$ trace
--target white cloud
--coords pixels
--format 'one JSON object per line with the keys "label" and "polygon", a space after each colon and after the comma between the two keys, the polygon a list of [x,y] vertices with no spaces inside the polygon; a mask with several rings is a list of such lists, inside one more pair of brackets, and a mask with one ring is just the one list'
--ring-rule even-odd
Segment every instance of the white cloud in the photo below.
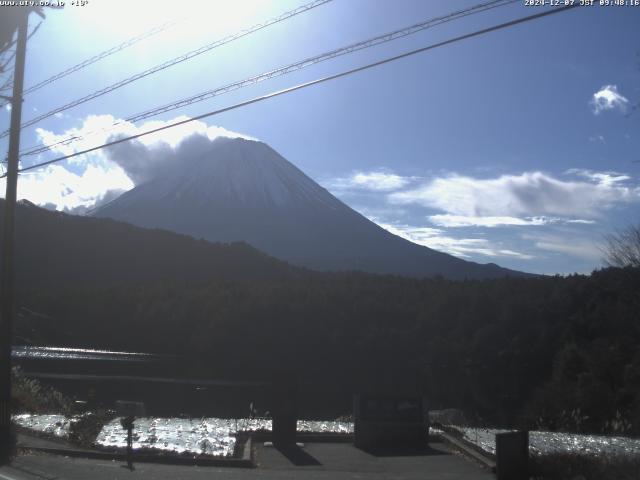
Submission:
{"label": "white cloud", "polygon": [[[35,129],[39,139],[44,145],[51,146],[51,150],[59,154],[67,155],[103,144],[123,136],[130,136],[142,133],[166,126],[170,124],[190,119],[186,116],[181,116],[165,121],[150,121],[137,126],[129,122],[115,118],[111,115],[90,115],[85,118],[81,127],[69,129],[59,134],[40,128]],[[136,140],[143,145],[149,147],[166,146],[175,148],[185,139],[194,135],[200,135],[211,140],[221,137],[255,139],[245,135],[227,130],[218,126],[209,126],[205,123],[200,121],[195,121],[143,136]],[[70,137],[78,137],[76,141],[67,144],[63,143],[54,145]],[[83,158],[73,158],[70,162],[84,162]]]}
{"label": "white cloud", "polygon": [[571,255],[571,256],[583,258],[589,260],[595,260],[602,257],[602,252],[595,245],[586,243],[578,243],[578,244],[567,242],[566,239],[564,241],[554,242],[536,242],[535,245],[537,248],[554,252]]}
{"label": "white cloud", "polygon": [[[203,122],[195,121],[146,136],[134,141],[69,159],[66,164],[55,164],[40,170],[21,174],[18,187],[19,198],[28,200],[39,205],[55,205],[55,209],[80,212],[87,210],[106,200],[113,198],[114,193],[129,190],[137,183],[146,180],[163,161],[170,161],[178,158],[177,151],[187,153],[197,145],[204,149],[218,137],[248,137],[217,126],[209,126]],[[106,143],[118,136],[129,136],[147,131],[189,118],[183,116],[167,121],[151,121],[138,126],[116,119],[110,115],[89,115],[83,122],[82,126],[58,133],[40,128],[36,131],[42,143],[49,146],[54,153],[67,155]],[[71,136],[83,137],[76,142],[55,144]],[[117,126],[112,128],[117,121]]]}
{"label": "white cloud", "polygon": [[338,178],[332,180],[327,183],[328,188],[340,190],[362,190],[381,191],[381,192],[398,190],[409,184],[414,179],[411,177],[404,177],[389,172],[381,171],[374,171],[370,172],[357,172],[348,177]]}
{"label": "white cloud", "polygon": [[510,226],[541,226],[552,222],[555,220],[545,217],[540,217],[522,218],[503,216],[486,216],[482,217],[445,214],[430,215],[429,219],[434,225],[445,227],[465,227],[476,226],[487,227]]}
{"label": "white cloud", "polygon": [[621,173],[609,171],[607,172],[596,172],[586,169],[571,169],[566,172],[572,174],[586,178],[597,184],[599,184],[610,187],[619,183],[623,183],[632,179],[629,175]]}
{"label": "white cloud", "polygon": [[591,101],[594,113],[597,115],[603,111],[616,109],[623,112],[626,111],[628,104],[628,99],[619,93],[616,85],[605,85],[600,90],[593,94]]}
{"label": "white cloud", "polygon": [[444,214],[430,215],[428,218],[433,224],[443,227],[470,227],[475,226],[488,228],[506,226],[539,226],[562,223],[587,224],[594,224],[596,221],[583,219],[565,219],[553,217],[528,217],[522,218],[503,216],[467,216]]}
{"label": "white cloud", "polygon": [[[629,186],[623,183],[630,178],[624,175],[607,173],[591,173],[590,181],[567,181],[558,179],[541,172],[526,172],[519,175],[503,175],[497,178],[481,179],[453,174],[449,176],[435,179],[415,189],[391,193],[388,197],[390,202],[397,204],[416,204],[439,210],[454,216],[467,217],[467,223],[471,218],[486,217],[507,217],[522,219],[521,224],[531,224],[531,217],[596,218],[605,211],[623,202],[634,202],[640,200],[640,188]],[[488,224],[496,222],[494,218],[484,222]],[[476,224],[483,222],[480,218]]]}
{"label": "white cloud", "polygon": [[567,222],[565,223],[584,224],[595,224],[596,222],[592,220],[580,219],[570,219],[565,221]]}
{"label": "white cloud", "polygon": [[592,261],[597,263],[602,257],[602,252],[596,242],[588,238],[582,238],[574,234],[569,237],[565,235],[548,234],[522,235],[523,240],[533,241],[536,248],[554,253],[576,257]]}
{"label": "white cloud", "polygon": [[480,255],[488,257],[506,257],[517,258],[526,260],[535,258],[531,255],[493,245],[487,239],[481,238],[456,238],[446,235],[442,229],[383,223],[374,217],[370,219],[386,230],[411,242],[460,257],[465,258],[469,258],[473,255]]}
{"label": "white cloud", "polygon": [[[50,165],[43,169],[32,173],[26,173],[19,176],[17,195],[18,199],[27,199],[35,204],[42,205],[51,204],[55,205],[57,210],[75,211],[89,209],[113,192],[123,192],[133,187],[133,183],[119,166],[90,164],[82,173],[74,173],[59,165]],[[4,178],[0,187],[4,192],[5,184]]]}
{"label": "white cloud", "polygon": [[[515,258],[523,260],[531,260],[540,256],[533,253],[516,251],[511,248],[505,248],[500,241],[492,241],[486,238],[457,238],[449,235],[441,228],[420,227],[403,224],[393,224],[381,222],[376,217],[368,217],[373,221],[388,231],[414,243],[467,259],[480,256],[498,258]],[[602,257],[602,253],[597,243],[591,239],[579,237],[574,231],[570,236],[546,233],[522,235],[518,238],[530,242],[531,249],[563,255],[567,255],[588,260],[597,263]]]}

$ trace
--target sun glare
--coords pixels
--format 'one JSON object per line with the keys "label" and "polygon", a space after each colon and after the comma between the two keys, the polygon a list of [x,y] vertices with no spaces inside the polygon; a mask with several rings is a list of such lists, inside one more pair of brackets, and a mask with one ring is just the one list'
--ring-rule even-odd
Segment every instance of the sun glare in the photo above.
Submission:
{"label": "sun glare", "polygon": [[285,2],[276,4],[263,0],[245,0],[241,2],[225,0],[197,0],[186,3],[165,1],[139,0],[134,2],[125,0],[90,0],[85,6],[73,9],[80,19],[92,24],[99,30],[104,30],[116,37],[124,38],[138,35],[142,32],[167,23],[175,23],[169,31],[172,40],[179,39],[183,41],[200,36],[205,33],[228,33],[242,29],[260,21],[274,9],[286,8]]}

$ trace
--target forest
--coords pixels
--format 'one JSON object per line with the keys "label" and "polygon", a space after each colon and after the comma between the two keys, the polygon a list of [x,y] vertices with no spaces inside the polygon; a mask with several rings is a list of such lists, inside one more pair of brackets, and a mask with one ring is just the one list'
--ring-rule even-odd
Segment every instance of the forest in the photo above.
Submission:
{"label": "forest", "polygon": [[293,278],[200,282],[162,282],[123,286],[22,290],[18,304],[46,317],[21,316],[15,330],[18,336],[34,343],[175,354],[191,359],[192,374],[214,378],[269,380],[285,372],[297,379],[300,387],[327,401],[367,390],[420,392],[428,396],[430,408],[460,408],[475,422],[481,424],[596,433],[640,433],[640,294],[640,268],[605,268],[587,276],[516,278],[482,281],[449,281],[441,278],[420,280],[356,273],[311,273]]}

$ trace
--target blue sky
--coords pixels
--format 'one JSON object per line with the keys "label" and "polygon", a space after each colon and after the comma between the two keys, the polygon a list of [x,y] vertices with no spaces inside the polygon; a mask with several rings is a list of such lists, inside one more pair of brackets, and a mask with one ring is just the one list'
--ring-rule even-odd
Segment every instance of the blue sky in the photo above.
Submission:
{"label": "blue sky", "polygon": [[[354,209],[393,232],[418,243],[482,263],[492,262],[511,268],[540,273],[586,273],[601,266],[603,235],[638,221],[640,214],[640,113],[634,110],[640,99],[640,7],[591,7],[576,9],[449,46],[211,118],[206,121],[146,139],[143,144],[151,153],[158,142],[175,147],[181,139],[196,132],[214,136],[234,132],[264,141]],[[66,137],[69,133],[98,130],[132,114],[396,29],[479,3],[474,1],[335,0],[24,129],[22,147]],[[189,11],[172,2],[154,8],[150,2],[135,2],[135,8],[118,1],[91,0],[84,6],[51,12],[29,43],[25,83],[27,87],[169,19],[187,16],[180,24],[25,97],[23,120],[27,120],[190,50],[300,6],[304,1],[189,2]],[[155,117],[156,123],[195,115],[541,10],[519,2],[429,29],[395,41],[318,64],[290,74]],[[21,177],[18,196],[66,210],[88,208],[115,192],[131,188],[141,179],[109,157],[108,152],[98,152]],[[106,139],[103,132],[84,141],[37,157],[22,158],[24,166]],[[143,122],[137,125],[123,124],[118,132],[135,132],[149,127]],[[10,112],[0,111],[0,130],[8,127]],[[136,159],[152,168],[151,154]]]}

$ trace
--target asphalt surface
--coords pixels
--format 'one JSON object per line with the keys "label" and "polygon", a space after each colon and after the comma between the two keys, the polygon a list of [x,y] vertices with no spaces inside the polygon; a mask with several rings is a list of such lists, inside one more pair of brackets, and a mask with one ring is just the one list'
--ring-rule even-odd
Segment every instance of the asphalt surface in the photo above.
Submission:
{"label": "asphalt surface", "polygon": [[302,448],[294,448],[283,451],[257,443],[254,452],[257,469],[236,468],[183,466],[142,463],[135,464],[132,472],[120,461],[91,460],[33,453],[19,455],[10,466],[0,468],[0,480],[81,480],[92,479],[99,480],[148,478],[161,480],[217,479],[243,480],[256,479],[308,479],[312,480],[335,479],[373,479],[428,480],[432,479],[455,480],[484,480],[495,479],[494,475],[471,461],[451,452],[442,444],[434,444],[427,450],[412,452],[365,452],[345,443],[319,443],[307,444]]}

